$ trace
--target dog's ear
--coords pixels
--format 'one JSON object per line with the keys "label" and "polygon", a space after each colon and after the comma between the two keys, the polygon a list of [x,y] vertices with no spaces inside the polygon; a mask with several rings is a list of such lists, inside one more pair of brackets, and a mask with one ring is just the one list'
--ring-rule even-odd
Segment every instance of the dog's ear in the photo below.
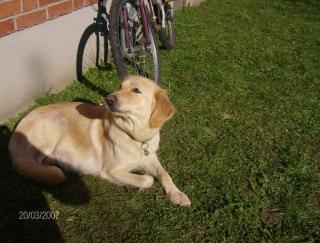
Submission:
{"label": "dog's ear", "polygon": [[155,93],[155,103],[156,101],[155,107],[151,115],[150,122],[150,127],[153,128],[159,128],[168,120],[174,115],[175,111],[175,109],[173,105],[169,99],[167,94],[165,90],[160,89],[160,90]]}

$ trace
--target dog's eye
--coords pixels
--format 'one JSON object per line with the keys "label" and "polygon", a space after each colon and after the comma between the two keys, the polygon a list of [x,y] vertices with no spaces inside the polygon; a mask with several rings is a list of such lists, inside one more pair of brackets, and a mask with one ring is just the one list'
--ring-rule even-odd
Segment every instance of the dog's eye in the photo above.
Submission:
{"label": "dog's eye", "polygon": [[119,87],[120,91],[122,88],[122,84],[120,84]]}
{"label": "dog's eye", "polygon": [[141,92],[138,88],[134,88],[131,90],[135,93],[141,93]]}

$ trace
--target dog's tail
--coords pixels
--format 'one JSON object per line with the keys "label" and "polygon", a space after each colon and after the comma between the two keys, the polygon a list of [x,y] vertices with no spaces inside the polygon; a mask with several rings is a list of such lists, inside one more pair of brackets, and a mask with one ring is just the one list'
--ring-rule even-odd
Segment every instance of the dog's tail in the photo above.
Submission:
{"label": "dog's tail", "polygon": [[51,185],[55,185],[63,183],[66,179],[64,172],[58,167],[50,165],[46,165],[39,163],[34,162],[36,161],[30,161],[26,159],[12,155],[11,154],[11,158],[12,164],[15,170],[20,174],[27,177],[31,178],[36,181],[39,182]]}

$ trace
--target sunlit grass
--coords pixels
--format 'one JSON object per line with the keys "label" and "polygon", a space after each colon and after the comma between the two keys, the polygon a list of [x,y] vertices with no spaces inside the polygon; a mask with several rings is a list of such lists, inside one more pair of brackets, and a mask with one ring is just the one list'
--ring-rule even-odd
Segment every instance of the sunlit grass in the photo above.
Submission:
{"label": "sunlit grass", "polygon": [[[47,239],[48,233],[40,233],[40,222],[33,222],[34,226],[30,228],[15,222],[16,211],[29,208],[44,194],[51,210],[59,210],[60,215],[56,222],[65,240],[70,242],[123,241],[135,242],[212,241],[220,242],[259,241],[291,242],[319,240],[320,232],[320,128],[319,124],[320,116],[320,5],[319,1],[239,0],[214,1],[208,0],[199,7],[177,12],[175,19],[177,34],[176,48],[171,51],[161,50],[162,86],[170,90],[170,96],[178,111],[175,117],[163,128],[161,146],[159,153],[162,162],[176,183],[191,198],[192,208],[178,208],[171,204],[158,183],[151,189],[143,192],[113,185],[100,179],[87,176],[73,179],[64,186],[47,188],[22,179],[8,166],[1,171],[1,197],[5,221],[1,220],[2,227],[9,226],[21,233],[15,235],[5,232],[0,233],[0,239]],[[98,103],[103,101],[103,95],[77,81],[61,92],[38,99],[32,107],[56,102],[85,99]],[[103,90],[110,91],[117,89],[117,79],[115,70],[103,72],[93,70],[88,73],[88,79]],[[7,125],[11,130],[19,116],[8,121]],[[8,160],[4,144],[2,150]]]}

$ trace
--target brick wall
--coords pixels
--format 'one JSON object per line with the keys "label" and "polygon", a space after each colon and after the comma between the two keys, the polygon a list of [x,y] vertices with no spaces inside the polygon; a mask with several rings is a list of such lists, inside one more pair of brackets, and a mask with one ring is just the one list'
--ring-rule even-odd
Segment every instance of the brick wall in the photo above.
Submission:
{"label": "brick wall", "polygon": [[[19,30],[36,25],[57,17],[71,12],[93,4],[98,2],[98,0],[0,0],[0,37],[4,36]],[[174,3],[175,9],[179,9],[184,5],[195,5],[199,4],[202,0],[175,0]]]}
{"label": "brick wall", "polygon": [[0,0],[0,37],[7,35],[14,32],[34,25],[39,24],[62,15],[66,14],[97,2],[97,0]]}

